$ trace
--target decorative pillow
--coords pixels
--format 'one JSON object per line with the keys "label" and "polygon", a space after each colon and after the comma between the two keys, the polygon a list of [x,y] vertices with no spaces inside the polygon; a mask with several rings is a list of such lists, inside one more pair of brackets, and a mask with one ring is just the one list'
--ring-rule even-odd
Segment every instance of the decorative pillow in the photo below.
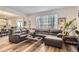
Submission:
{"label": "decorative pillow", "polygon": [[35,33],[35,30],[31,29],[29,31],[30,35],[31,34]]}

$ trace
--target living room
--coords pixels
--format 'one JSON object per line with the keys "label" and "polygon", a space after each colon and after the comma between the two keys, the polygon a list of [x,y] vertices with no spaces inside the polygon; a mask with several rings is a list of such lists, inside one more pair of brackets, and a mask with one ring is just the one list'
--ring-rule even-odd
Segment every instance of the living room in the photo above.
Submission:
{"label": "living room", "polygon": [[75,6],[7,6],[3,7],[0,7],[0,51],[3,52],[9,52],[7,51],[12,52],[75,52],[79,51],[79,44],[78,40],[79,30],[78,32],[79,28],[78,22],[79,23],[78,19],[79,15],[79,7]]}

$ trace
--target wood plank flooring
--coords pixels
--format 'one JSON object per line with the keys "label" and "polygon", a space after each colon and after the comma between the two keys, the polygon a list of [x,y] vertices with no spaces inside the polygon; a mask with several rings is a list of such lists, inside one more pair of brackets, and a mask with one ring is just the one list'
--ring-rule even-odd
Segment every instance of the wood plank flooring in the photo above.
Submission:
{"label": "wood plank flooring", "polygon": [[62,49],[57,48],[50,46],[45,45],[41,40],[36,41],[30,40],[28,40],[28,39],[17,44],[11,43],[8,41],[8,36],[4,36],[6,37],[0,37],[0,52],[77,52],[77,51],[76,47],[72,45],[68,45],[63,43],[63,45]]}

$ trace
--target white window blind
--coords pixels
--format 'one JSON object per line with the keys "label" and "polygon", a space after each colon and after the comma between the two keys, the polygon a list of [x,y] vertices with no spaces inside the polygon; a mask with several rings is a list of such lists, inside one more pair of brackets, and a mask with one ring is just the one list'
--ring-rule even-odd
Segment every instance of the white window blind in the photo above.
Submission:
{"label": "white window blind", "polygon": [[54,23],[55,19],[53,15],[48,15],[44,16],[37,16],[36,18],[36,22],[37,26],[35,27],[42,29],[50,29],[54,28]]}

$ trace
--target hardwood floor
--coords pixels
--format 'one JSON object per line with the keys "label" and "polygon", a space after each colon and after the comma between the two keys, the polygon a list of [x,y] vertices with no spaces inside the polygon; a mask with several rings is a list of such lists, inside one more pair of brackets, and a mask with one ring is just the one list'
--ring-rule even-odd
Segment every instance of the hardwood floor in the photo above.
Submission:
{"label": "hardwood floor", "polygon": [[0,52],[76,52],[77,50],[75,46],[71,45],[67,45],[63,43],[63,45],[62,49],[57,48],[50,46],[45,45],[41,40],[36,41],[30,40],[28,40],[28,39],[17,44],[11,43],[8,41],[8,36],[4,36],[6,37],[0,37]]}

